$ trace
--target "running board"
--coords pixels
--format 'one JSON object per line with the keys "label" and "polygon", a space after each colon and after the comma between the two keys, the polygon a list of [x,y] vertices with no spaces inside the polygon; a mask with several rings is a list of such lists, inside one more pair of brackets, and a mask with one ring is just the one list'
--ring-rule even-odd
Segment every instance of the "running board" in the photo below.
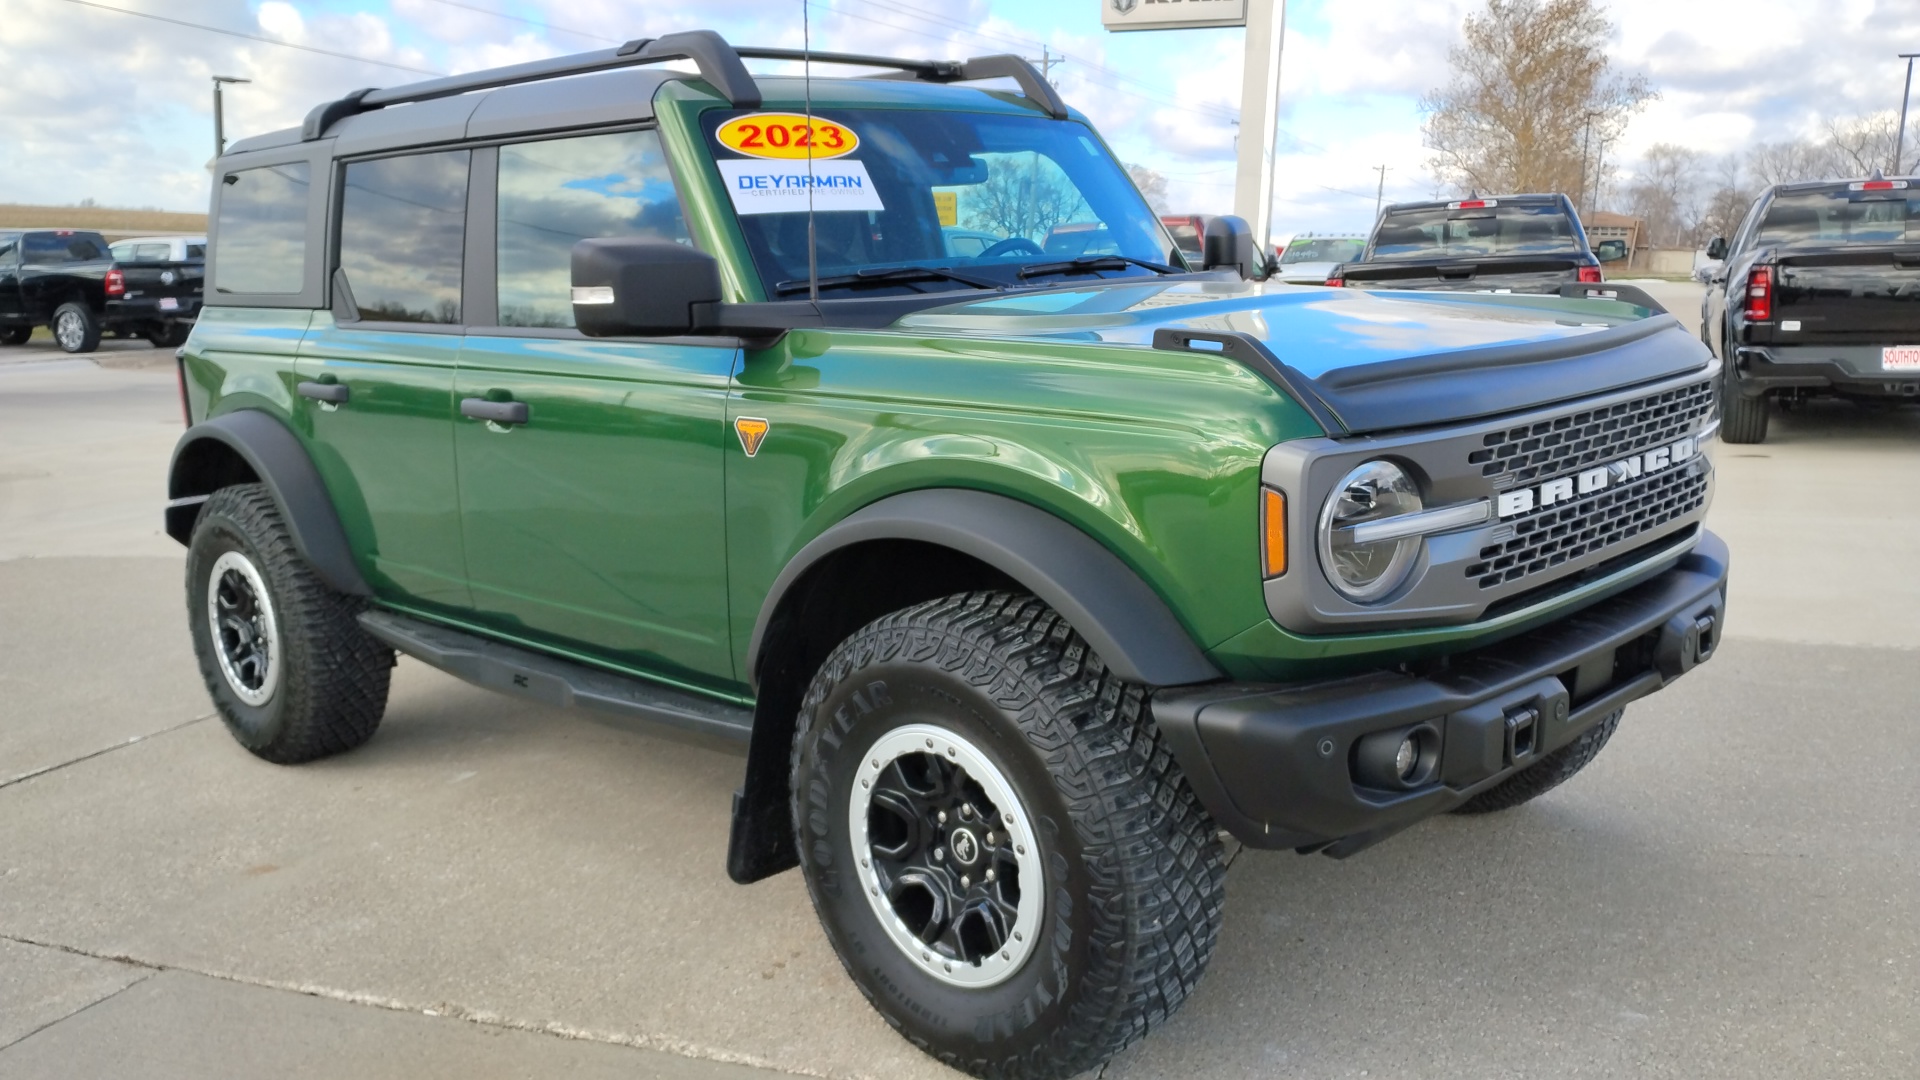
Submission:
{"label": "running board", "polygon": [[389,611],[369,610],[359,616],[360,625],[377,639],[403,653],[481,687],[549,705],[565,707],[578,706],[745,747],[752,729],[752,709],[706,698],[636,678],[615,674]]}

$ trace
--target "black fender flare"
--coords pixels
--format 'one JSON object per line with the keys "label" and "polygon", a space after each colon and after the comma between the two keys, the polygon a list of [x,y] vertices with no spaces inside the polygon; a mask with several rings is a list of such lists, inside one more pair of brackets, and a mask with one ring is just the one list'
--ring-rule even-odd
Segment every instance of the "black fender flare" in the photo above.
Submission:
{"label": "black fender flare", "polygon": [[353,561],[347,537],[320,474],[298,437],[278,418],[263,410],[243,409],[211,418],[190,427],[176,445],[169,468],[166,532],[185,546],[202,506],[217,486],[198,465],[205,460],[208,442],[221,444],[239,456],[271,493],[289,529],[298,552],[330,588],[347,595],[372,596],[372,592]]}
{"label": "black fender flare", "polygon": [[777,576],[757,617],[747,653],[747,670],[757,680],[768,631],[788,591],[825,557],[851,545],[874,540],[915,540],[950,548],[996,568],[1057,610],[1121,679],[1149,686],[1186,685],[1224,678],[1157,593],[1125,562],[1082,530],[1046,510],[1009,497],[971,489],[939,488],[917,490],[883,498],[847,516],[803,547]]}

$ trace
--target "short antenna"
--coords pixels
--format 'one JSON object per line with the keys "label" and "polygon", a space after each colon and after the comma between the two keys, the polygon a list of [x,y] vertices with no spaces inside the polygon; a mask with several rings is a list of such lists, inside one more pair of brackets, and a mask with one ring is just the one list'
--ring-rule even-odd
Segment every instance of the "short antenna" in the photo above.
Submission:
{"label": "short antenna", "polygon": [[807,131],[808,210],[807,229],[808,251],[808,293],[810,302],[817,308],[819,300],[818,269],[814,209],[814,156],[811,102],[810,15],[810,0],[803,0],[803,68],[804,108]]}

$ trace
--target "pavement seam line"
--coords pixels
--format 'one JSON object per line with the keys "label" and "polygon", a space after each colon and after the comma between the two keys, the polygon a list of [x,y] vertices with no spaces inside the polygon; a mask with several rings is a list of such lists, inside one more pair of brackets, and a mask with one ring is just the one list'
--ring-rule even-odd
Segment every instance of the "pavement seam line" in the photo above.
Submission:
{"label": "pavement seam line", "polygon": [[174,732],[215,717],[215,713],[210,712],[178,724],[152,732],[132,737],[124,741],[93,751],[72,759],[46,766],[0,781],[0,790],[36,777],[42,776],[92,759],[120,749]]}
{"label": "pavement seam line", "polygon": [[[152,978],[160,972],[156,970],[149,970],[138,978],[126,985],[69,1013],[41,1025],[12,1041],[4,1044],[0,1044],[0,1054],[23,1044],[33,1037],[58,1025],[74,1018]],[[60,949],[71,954],[74,950]]]}
{"label": "pavement seam line", "polygon": [[445,1002],[429,1007],[377,995],[342,990],[306,983],[295,983],[143,960],[131,956],[100,953],[73,946],[0,932],[0,940],[51,949],[81,957],[126,964],[148,969],[150,973],[138,982],[162,972],[177,972],[243,985],[393,1011],[586,1042],[668,1053],[676,1056],[743,1066],[791,1076],[828,1077],[829,1073],[797,1070],[751,1055],[732,1052],[666,1036],[629,1035],[579,1028],[556,1021],[525,1020]]}

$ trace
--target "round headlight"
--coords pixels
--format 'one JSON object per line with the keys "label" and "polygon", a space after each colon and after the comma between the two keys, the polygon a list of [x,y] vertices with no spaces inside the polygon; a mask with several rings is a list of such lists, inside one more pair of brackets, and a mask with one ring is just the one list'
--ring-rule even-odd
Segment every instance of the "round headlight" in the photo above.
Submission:
{"label": "round headlight", "polygon": [[1419,537],[1365,541],[1363,532],[1355,534],[1354,527],[1423,511],[1423,503],[1416,484],[1400,466],[1379,459],[1360,465],[1341,480],[1327,501],[1320,518],[1319,539],[1321,559],[1329,580],[1348,598],[1364,601],[1375,598],[1398,586],[1412,569],[1422,541]]}

